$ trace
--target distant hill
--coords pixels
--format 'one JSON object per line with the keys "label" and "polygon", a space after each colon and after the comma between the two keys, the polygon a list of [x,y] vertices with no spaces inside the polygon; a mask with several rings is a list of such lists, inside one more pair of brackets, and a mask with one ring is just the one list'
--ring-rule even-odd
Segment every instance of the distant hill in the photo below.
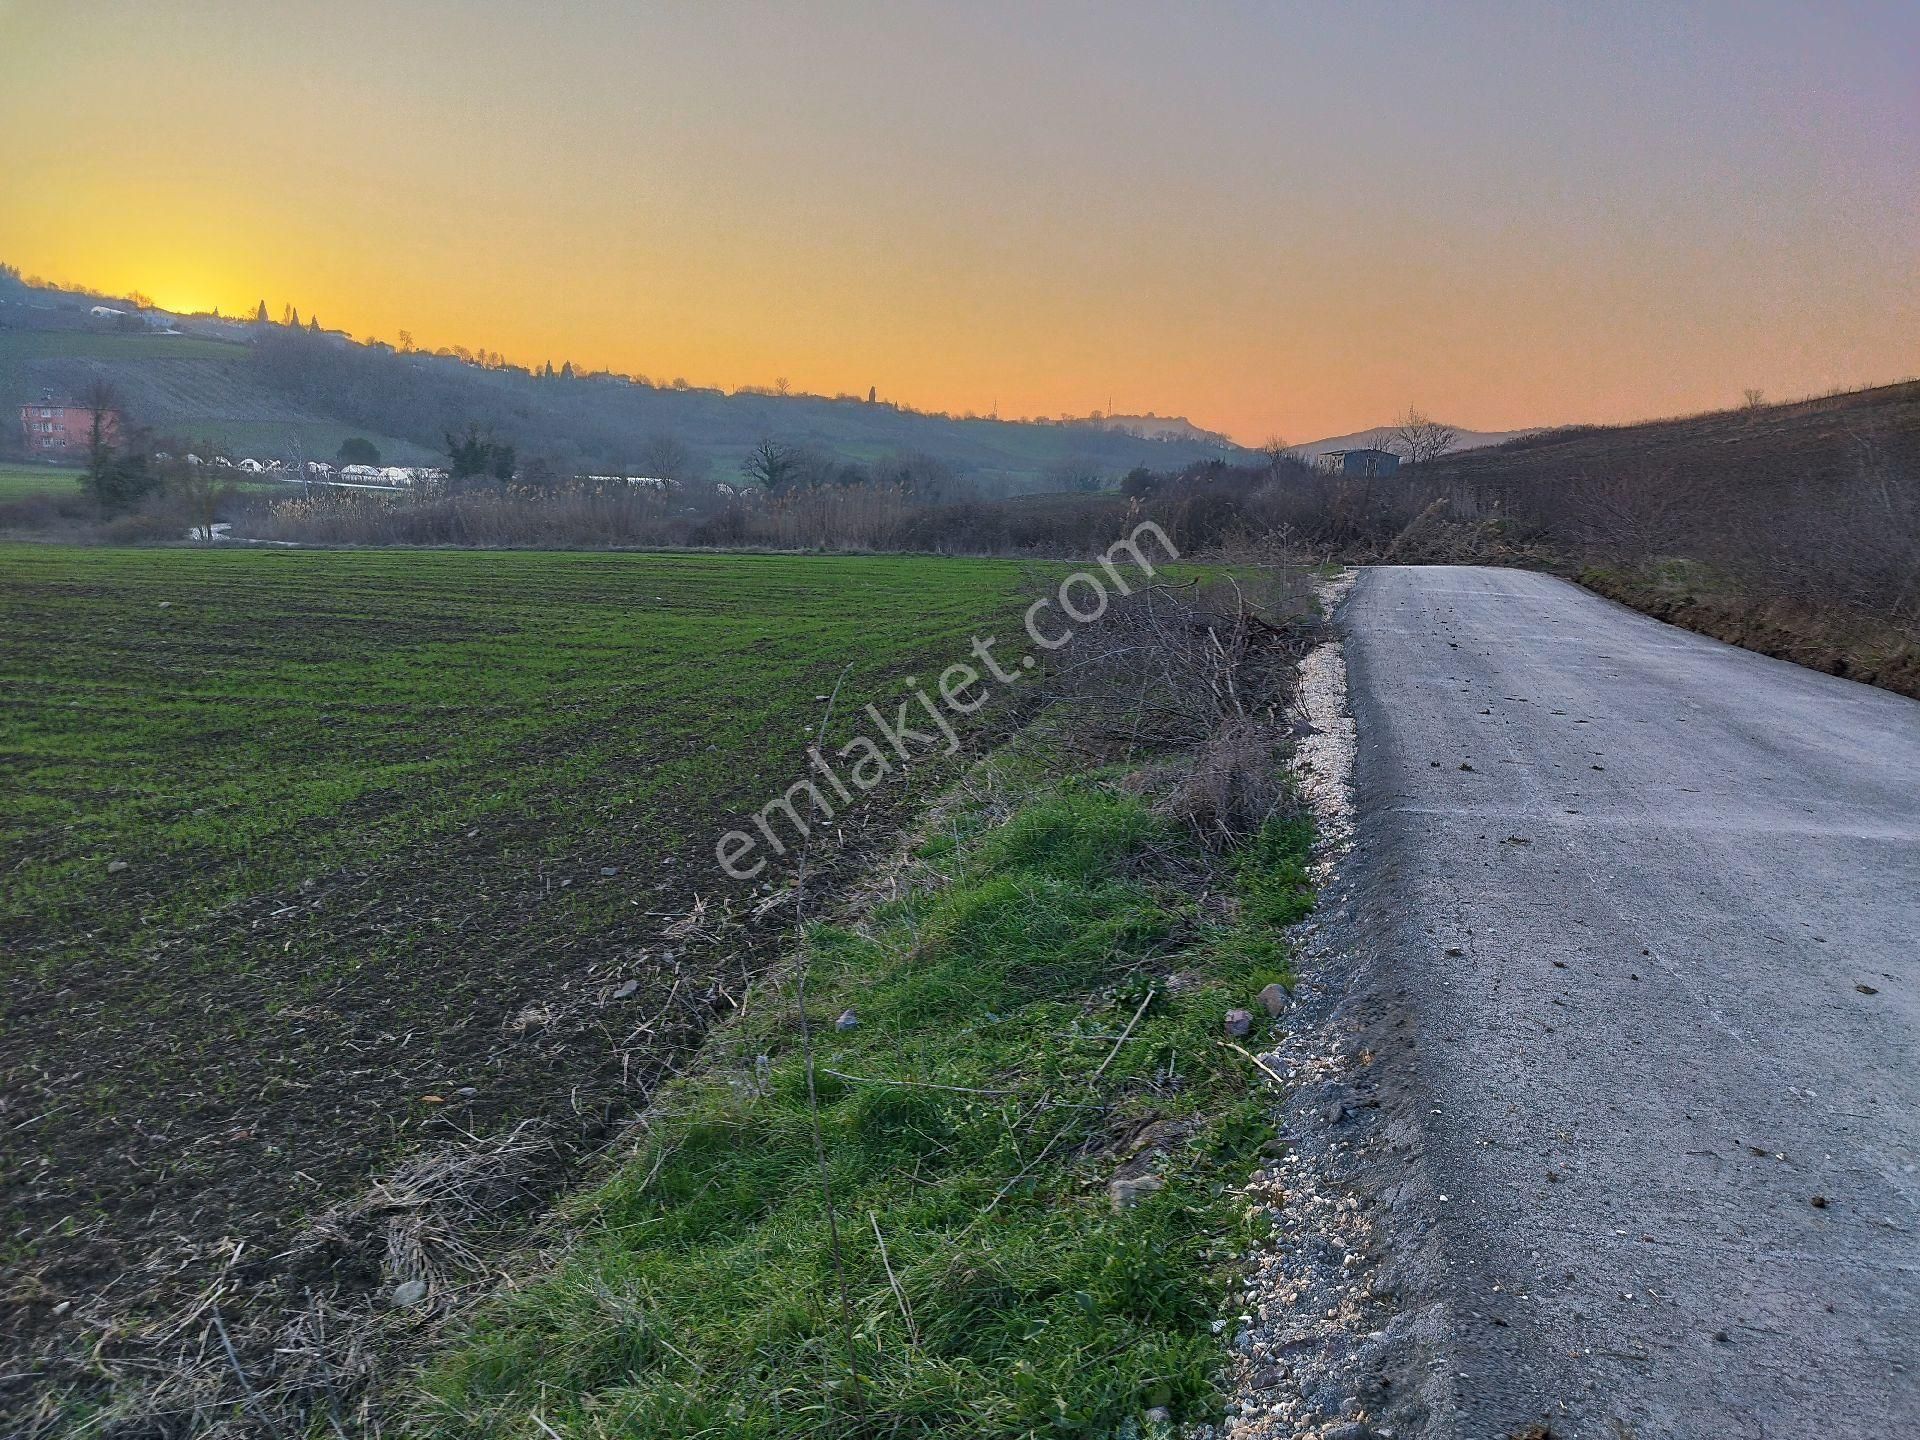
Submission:
{"label": "distant hill", "polygon": [[[1303,459],[1312,460],[1334,451],[1378,447],[1393,433],[1394,426],[1386,425],[1372,429],[1322,439],[1290,447],[1290,452]],[[1516,438],[1537,433],[1531,430],[1516,430],[1491,433],[1457,428],[1453,448],[1454,453],[1503,444]]]}
{"label": "distant hill", "polygon": [[1078,427],[1106,430],[1148,439],[1186,441],[1232,449],[1237,448],[1226,435],[1199,427],[1185,417],[1156,415],[1150,412],[1144,415],[1098,414],[1065,423]]}
{"label": "distant hill", "polygon": [[1880,471],[1911,487],[1920,476],[1920,382],[1905,382],[1760,406],[1613,426],[1572,426],[1522,433],[1503,445],[1459,450],[1436,463],[1436,472],[1477,486],[1548,485],[1572,478],[1629,475],[1659,479],[1677,489],[1719,486],[1748,498],[1772,492],[1836,493],[1866,470]]}
{"label": "distant hill", "polygon": [[[925,454],[994,491],[1066,489],[1088,476],[1116,477],[1137,466],[1164,471],[1208,458],[1244,459],[1248,452],[1183,421],[1170,421],[1163,439],[1083,422],[1016,422],[923,413],[882,401],[654,385],[615,375],[552,376],[354,341],[341,334],[196,316],[143,317],[179,333],[152,333],[131,301],[25,286],[16,280],[0,284],[0,430],[17,447],[13,410],[48,387],[74,394],[96,377],[115,386],[133,420],[164,432],[216,440],[255,458],[330,457],[349,434],[371,438],[389,464],[427,463],[441,452],[445,434],[476,423],[560,469],[643,472],[664,443],[690,450],[719,478],[734,478],[750,448],[767,437],[866,463],[897,454]],[[136,313],[118,316],[91,313],[103,300]]]}

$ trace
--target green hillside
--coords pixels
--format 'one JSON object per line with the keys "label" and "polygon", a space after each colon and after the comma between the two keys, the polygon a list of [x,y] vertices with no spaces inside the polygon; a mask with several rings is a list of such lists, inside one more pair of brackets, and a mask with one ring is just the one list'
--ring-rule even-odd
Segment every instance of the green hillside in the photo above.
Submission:
{"label": "green hillside", "polygon": [[[15,424],[17,407],[50,390],[61,397],[77,394],[94,378],[105,379],[116,390],[132,420],[160,432],[213,441],[238,454],[267,458],[290,456],[331,459],[347,436],[367,433],[364,428],[300,405],[262,385],[248,344],[189,336],[100,333],[78,330],[0,330],[0,400],[8,426]],[[435,449],[378,432],[369,436],[390,463],[428,463],[436,457]]]}
{"label": "green hillside", "polygon": [[768,438],[863,466],[898,455],[928,456],[990,492],[1069,489],[1140,467],[1167,471],[1209,458],[1246,459],[1246,452],[1189,427],[1154,440],[1087,422],[1040,424],[917,412],[879,399],[737,392],[650,383],[615,375],[555,376],[354,342],[341,335],[199,317],[178,320],[187,334],[145,334],[98,328],[91,297],[15,284],[0,306],[0,401],[8,430],[0,447],[18,450],[12,410],[47,390],[73,396],[97,379],[111,383],[135,423],[258,458],[332,458],[347,437],[372,439],[386,463],[428,464],[442,456],[446,435],[478,424],[555,470],[655,473],[663,448],[691,459],[690,470],[732,481],[752,448]]}
{"label": "green hillside", "polygon": [[541,456],[560,468],[646,472],[663,438],[694,452],[717,478],[734,478],[746,453],[765,439],[807,447],[847,461],[868,462],[891,455],[920,453],[984,484],[1015,489],[1068,488],[1078,476],[1116,477],[1135,467],[1176,468],[1201,459],[1246,453],[1192,440],[1149,440],[1081,424],[1029,424],[921,413],[878,400],[737,392],[655,385],[618,376],[542,376],[511,368],[485,368],[445,356],[403,353],[270,325],[252,343],[257,382],[309,413],[337,416],[367,430],[435,444],[440,436],[476,422],[515,444],[522,456]]}

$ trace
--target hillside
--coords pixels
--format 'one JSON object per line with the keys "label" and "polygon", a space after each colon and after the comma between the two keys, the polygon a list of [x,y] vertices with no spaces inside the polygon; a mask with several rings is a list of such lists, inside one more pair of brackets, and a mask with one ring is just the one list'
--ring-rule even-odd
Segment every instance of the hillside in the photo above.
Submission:
{"label": "hillside", "polygon": [[1417,468],[1405,503],[1408,511],[1433,503],[1391,546],[1395,558],[1511,560],[1515,542],[1607,595],[1656,616],[1768,654],[1913,695],[1920,695],[1920,382],[1911,381],[1843,394],[1619,427],[1587,427],[1546,432]]}
{"label": "hillside", "polygon": [[1920,382],[1905,382],[1779,404],[1616,426],[1580,426],[1527,433],[1504,443],[1450,455],[1436,465],[1437,473],[1477,485],[1506,486],[1623,472],[1665,476],[1696,494],[1708,483],[1733,485],[1745,490],[1795,488],[1819,490],[1854,478],[1864,465],[1886,467],[1908,476],[1920,471]]}
{"label": "hillside", "polygon": [[895,454],[925,454],[993,489],[1061,489],[1090,474],[1111,478],[1136,467],[1166,469],[1217,456],[1240,458],[1246,453],[1198,429],[1153,439],[1088,423],[1023,423],[922,413],[881,401],[653,385],[615,375],[552,376],[354,341],[343,335],[201,317],[160,317],[178,333],[140,333],[88,314],[97,297],[17,286],[0,298],[0,402],[8,418],[6,445],[18,445],[11,412],[46,388],[71,393],[102,377],[119,392],[134,420],[163,432],[213,438],[257,458],[331,456],[347,435],[367,435],[390,463],[425,463],[441,452],[445,434],[476,423],[560,469],[647,471],[665,439],[690,452],[717,478],[732,478],[753,445],[769,437],[864,463]]}
{"label": "hillside", "polygon": [[252,345],[255,372],[272,392],[308,409],[423,442],[474,420],[515,441],[524,454],[545,455],[564,467],[596,469],[646,468],[648,452],[664,437],[691,448],[720,476],[732,476],[751,447],[768,437],[864,462],[901,452],[929,455],[964,475],[1018,489],[1061,488],[1083,474],[1115,476],[1137,466],[1167,468],[1234,451],[1198,442],[1156,441],[1079,426],[1021,423],[923,414],[882,402],[651,386],[612,376],[540,377],[514,368],[486,369],[445,357],[402,353],[272,328]]}
{"label": "hillside", "polygon": [[312,410],[260,383],[249,346],[243,343],[179,335],[0,329],[0,394],[9,445],[18,445],[16,407],[49,390],[60,395],[76,395],[95,377],[108,380],[131,416],[159,432],[218,442],[241,455],[331,458],[348,435],[367,434],[392,464],[429,463],[438,450]]}

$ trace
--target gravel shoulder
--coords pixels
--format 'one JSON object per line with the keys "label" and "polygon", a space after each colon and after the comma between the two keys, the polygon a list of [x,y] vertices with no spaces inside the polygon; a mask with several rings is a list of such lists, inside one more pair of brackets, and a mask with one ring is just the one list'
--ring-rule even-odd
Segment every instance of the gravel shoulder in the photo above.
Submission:
{"label": "gravel shoulder", "polygon": [[1292,1056],[1300,1091],[1285,1122],[1293,1157],[1255,1183],[1285,1188],[1278,1255],[1267,1259],[1321,1321],[1289,1332],[1276,1305],[1241,1341],[1286,1383],[1245,1403],[1238,1434],[1674,1437],[1913,1433],[1920,1409],[1912,1356],[1920,1353],[1920,975],[1920,704],[1680,632],[1542,574],[1468,566],[1366,570],[1342,612],[1357,748],[1355,841],[1324,894]]}

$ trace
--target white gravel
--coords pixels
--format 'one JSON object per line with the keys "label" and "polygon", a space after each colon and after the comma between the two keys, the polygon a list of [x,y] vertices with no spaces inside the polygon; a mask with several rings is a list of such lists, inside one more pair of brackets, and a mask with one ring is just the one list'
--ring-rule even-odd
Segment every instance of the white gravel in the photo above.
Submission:
{"label": "white gravel", "polygon": [[[1190,1427],[1191,1440],[1263,1440],[1281,1436],[1347,1440],[1393,1435],[1392,1429],[1367,1423],[1376,1406],[1391,1308],[1374,1287],[1379,1246],[1368,1212],[1338,1177],[1352,1170],[1355,1147],[1372,1145],[1353,1118],[1367,1103],[1347,1085],[1334,1012],[1338,1002],[1315,959],[1319,927],[1310,920],[1295,934],[1303,976],[1285,1036],[1260,1059],[1290,1083],[1280,1119],[1285,1152],[1260,1167],[1241,1192],[1264,1239],[1245,1259],[1244,1289],[1227,1324],[1233,1331],[1230,1397],[1225,1425]],[[1348,706],[1343,648],[1334,641],[1315,648],[1301,663],[1296,717],[1305,732],[1296,744],[1293,767],[1297,784],[1314,811],[1320,838],[1317,879],[1324,889],[1334,884],[1353,840],[1355,728]],[[1354,583],[1350,569],[1321,588],[1321,601],[1330,614]]]}
{"label": "white gravel", "polygon": [[1320,842],[1320,863],[1328,874],[1351,843],[1353,832],[1352,776],[1356,746],[1355,724],[1346,707],[1347,677],[1342,645],[1332,641],[1317,647],[1300,662],[1296,717],[1311,728],[1296,743],[1293,765],[1296,784],[1314,811]]}

